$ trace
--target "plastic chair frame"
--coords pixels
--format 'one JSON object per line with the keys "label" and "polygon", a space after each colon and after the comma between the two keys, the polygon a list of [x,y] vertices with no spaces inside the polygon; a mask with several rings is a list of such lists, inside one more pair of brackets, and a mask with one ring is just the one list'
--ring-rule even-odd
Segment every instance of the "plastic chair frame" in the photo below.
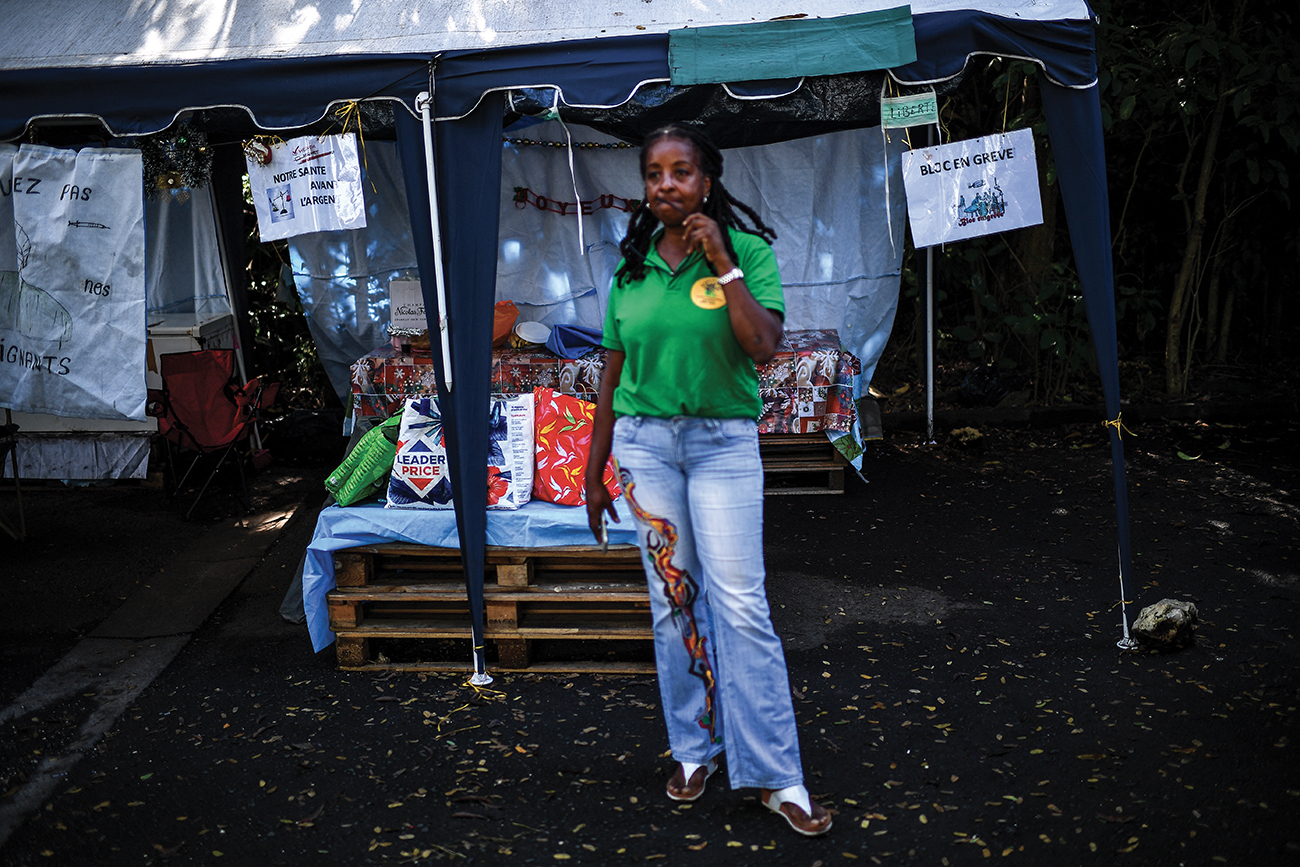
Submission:
{"label": "plastic chair frame", "polygon": [[[181,424],[177,424],[177,428],[196,445],[191,450],[194,454],[180,479],[176,481],[176,451],[187,447],[168,439],[167,459],[170,476],[174,481],[168,496],[173,499],[182,491],[191,474],[201,461],[215,453],[198,447],[197,442]],[[208,488],[220,472],[226,461],[242,442],[247,441],[247,436],[242,436],[221,450],[216,465],[209,474],[185,514],[185,519],[189,519]],[[232,491],[246,513],[251,510],[251,497],[242,457],[237,455],[234,463],[238,470],[240,483],[239,489]],[[259,400],[262,390],[260,384],[254,396]],[[256,406],[255,402],[249,406]]]}
{"label": "plastic chair frame", "polygon": [[[251,495],[245,470],[243,456],[238,453],[239,446],[247,441],[259,414],[264,393],[269,386],[258,378],[248,381],[258,383],[245,404],[248,414],[241,426],[244,430],[225,447],[210,448],[203,446],[174,411],[167,382],[165,377],[161,389],[151,390],[158,396],[161,406],[150,411],[150,415],[170,417],[171,427],[178,433],[175,439],[165,436],[168,474],[172,481],[167,492],[168,499],[176,498],[200,463],[213,455],[220,455],[183,517],[188,520],[210,486],[230,457],[235,454],[234,462],[239,474],[239,488],[233,492],[246,513],[251,511]],[[177,481],[178,457],[175,453],[182,449],[193,451],[194,455]],[[232,390],[228,385],[225,392],[231,401],[235,402]],[[183,443],[187,438],[191,445]]]}
{"label": "plastic chair frame", "polygon": [[22,541],[26,539],[25,519],[22,502],[17,453],[17,435],[18,426],[12,422],[12,414],[10,408],[5,408],[5,424],[0,429],[0,479],[4,478],[4,457],[9,456],[13,474],[14,486],[17,501],[18,527],[16,531],[0,518],[0,527],[16,541]]}

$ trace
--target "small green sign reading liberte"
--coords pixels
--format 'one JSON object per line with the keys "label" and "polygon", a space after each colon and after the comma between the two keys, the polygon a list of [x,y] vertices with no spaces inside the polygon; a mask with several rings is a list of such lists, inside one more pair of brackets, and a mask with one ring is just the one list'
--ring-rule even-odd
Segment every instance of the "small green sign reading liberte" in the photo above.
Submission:
{"label": "small green sign reading liberte", "polygon": [[881,125],[887,129],[938,124],[937,96],[934,92],[895,97],[882,97],[881,102]]}

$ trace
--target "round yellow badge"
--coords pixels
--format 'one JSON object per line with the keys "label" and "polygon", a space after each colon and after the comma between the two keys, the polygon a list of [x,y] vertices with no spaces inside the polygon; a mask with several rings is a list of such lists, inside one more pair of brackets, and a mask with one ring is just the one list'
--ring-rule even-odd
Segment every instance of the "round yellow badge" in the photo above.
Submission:
{"label": "round yellow badge", "polygon": [[724,307],[726,303],[725,295],[723,289],[719,284],[716,277],[711,277],[702,278],[694,283],[691,289],[691,300],[696,306],[706,310],[714,310]]}

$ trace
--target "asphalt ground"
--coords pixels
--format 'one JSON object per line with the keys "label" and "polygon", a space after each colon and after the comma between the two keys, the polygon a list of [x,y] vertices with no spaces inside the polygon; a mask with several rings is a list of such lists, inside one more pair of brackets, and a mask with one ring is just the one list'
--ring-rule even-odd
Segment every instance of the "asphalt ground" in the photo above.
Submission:
{"label": "asphalt ground", "polygon": [[721,773],[693,806],[669,802],[662,793],[670,769],[654,677],[500,675],[488,690],[473,691],[459,674],[339,672],[330,649],[313,655],[304,628],[282,621],[277,610],[310,535],[326,466],[276,467],[259,477],[252,520],[218,504],[189,523],[147,486],[25,490],[30,539],[4,545],[9,601],[3,612],[2,813],[10,822],[0,864],[635,864],[984,864],[1279,864],[1300,862],[1297,738],[1297,472],[1294,420],[1207,424],[1190,420],[1137,423],[1126,438],[1135,566],[1128,615],[1164,597],[1194,601],[1201,617],[1194,646],[1165,653],[1123,653],[1109,448],[1099,424],[978,428],[979,437],[942,430],[932,446],[921,433],[888,429],[842,496],[770,496],[766,516],[769,599],[786,646],[809,789],[836,812],[834,831],[814,841],[796,837],[747,790],[730,791]]}

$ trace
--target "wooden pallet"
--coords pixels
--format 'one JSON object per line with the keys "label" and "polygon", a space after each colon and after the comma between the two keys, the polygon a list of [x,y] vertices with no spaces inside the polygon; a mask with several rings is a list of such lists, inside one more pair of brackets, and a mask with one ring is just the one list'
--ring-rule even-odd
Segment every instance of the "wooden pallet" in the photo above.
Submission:
{"label": "wooden pallet", "polygon": [[795,494],[842,494],[845,490],[847,461],[823,433],[808,434],[764,434],[759,436],[759,445],[764,471],[764,495]]}
{"label": "wooden pallet", "polygon": [[[653,672],[649,599],[637,547],[621,544],[604,553],[596,546],[572,546],[524,549],[489,546],[486,550],[484,583],[485,637],[497,659],[493,670]],[[343,549],[334,554],[336,587],[327,597],[330,626],[334,631],[340,669],[403,668],[421,670],[463,670],[469,662],[470,613],[459,550],[393,543]],[[370,643],[381,638],[409,646],[416,640],[459,639],[453,660],[380,662]],[[568,659],[548,662],[540,658],[543,645],[568,644]],[[593,655],[601,658],[572,658],[579,641]],[[626,646],[610,660],[610,641]]]}

